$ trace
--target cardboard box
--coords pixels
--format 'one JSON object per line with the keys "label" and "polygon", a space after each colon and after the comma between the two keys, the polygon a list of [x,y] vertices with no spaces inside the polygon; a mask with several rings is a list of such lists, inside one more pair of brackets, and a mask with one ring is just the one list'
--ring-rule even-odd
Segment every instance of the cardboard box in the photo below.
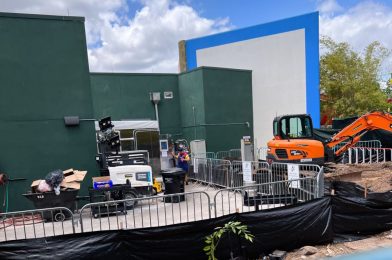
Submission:
{"label": "cardboard box", "polygon": [[73,168],[68,169],[63,171],[64,177],[74,174],[74,172]]}
{"label": "cardboard box", "polygon": [[38,187],[38,186],[41,181],[42,180],[36,180],[32,182],[31,187]]}
{"label": "cardboard box", "polygon": [[81,185],[79,182],[70,182],[68,183],[63,181],[60,185],[60,187],[67,189],[80,189]]}
{"label": "cardboard box", "polygon": [[77,180],[77,176],[75,174],[71,174],[73,175],[66,176],[63,181],[67,183],[74,182],[78,181]]}
{"label": "cardboard box", "polygon": [[74,175],[76,176],[76,181],[80,181],[79,182],[83,181],[87,173],[87,171],[74,171]]}

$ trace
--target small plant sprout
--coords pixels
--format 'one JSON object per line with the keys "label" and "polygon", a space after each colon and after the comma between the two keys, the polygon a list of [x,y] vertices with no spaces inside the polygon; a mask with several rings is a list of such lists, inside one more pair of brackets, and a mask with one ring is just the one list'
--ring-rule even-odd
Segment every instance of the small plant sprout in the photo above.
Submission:
{"label": "small plant sprout", "polygon": [[227,223],[222,227],[216,227],[214,232],[206,237],[204,250],[209,260],[218,260],[215,256],[215,252],[222,236],[226,233],[230,235],[230,233],[232,233],[237,236],[241,238],[243,238],[252,243],[253,243],[254,235],[253,235],[247,230],[247,226],[246,225],[242,225],[241,222],[239,222],[231,221]]}

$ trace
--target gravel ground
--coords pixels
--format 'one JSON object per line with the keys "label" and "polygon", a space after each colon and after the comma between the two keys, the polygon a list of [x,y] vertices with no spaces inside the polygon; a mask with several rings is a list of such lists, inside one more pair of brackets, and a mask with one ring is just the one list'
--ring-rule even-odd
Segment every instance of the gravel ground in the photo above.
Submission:
{"label": "gravel ground", "polygon": [[[392,231],[389,231],[364,239],[350,242],[322,245],[311,247],[309,249],[306,247],[301,248],[288,253],[285,260],[310,259],[325,259],[330,257],[349,254],[367,251],[376,249],[381,248],[392,247]],[[316,253],[310,254],[311,251]]]}

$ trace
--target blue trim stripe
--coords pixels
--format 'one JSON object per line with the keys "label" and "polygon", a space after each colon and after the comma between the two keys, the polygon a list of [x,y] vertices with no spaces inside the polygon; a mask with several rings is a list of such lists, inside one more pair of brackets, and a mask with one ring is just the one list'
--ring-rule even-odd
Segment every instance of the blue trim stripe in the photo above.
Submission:
{"label": "blue trim stripe", "polygon": [[197,67],[196,51],[201,49],[208,48],[231,43],[276,34],[302,29],[305,29],[305,44],[306,66],[306,103],[307,113],[312,116],[314,127],[320,127],[320,109],[319,86],[319,12],[312,13],[273,22],[221,33],[185,41],[186,54],[187,60],[187,71]]}

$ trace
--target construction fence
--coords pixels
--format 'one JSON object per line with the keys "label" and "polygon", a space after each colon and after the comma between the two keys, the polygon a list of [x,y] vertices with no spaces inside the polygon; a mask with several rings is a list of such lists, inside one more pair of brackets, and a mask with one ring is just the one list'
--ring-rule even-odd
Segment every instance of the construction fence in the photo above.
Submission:
{"label": "construction fence", "polygon": [[[385,161],[391,160],[391,157],[389,155],[389,148],[385,148],[381,149],[383,144],[378,140],[369,140],[367,141],[361,141],[357,142],[354,146],[344,153],[341,157],[342,158],[341,163],[354,163],[377,162],[377,157],[380,162]],[[192,153],[190,157],[194,158],[219,159],[229,160],[230,161],[237,160],[241,160],[241,149],[231,149],[227,151],[209,152],[201,154],[196,154]],[[260,147],[255,150],[255,160],[266,161],[268,151],[268,147]],[[347,142],[343,142],[331,148],[335,152],[345,145],[347,144]],[[376,155],[378,151],[384,153],[385,149],[385,157],[382,155]],[[351,152],[351,162],[349,158]],[[358,156],[356,156],[357,150],[358,152]]]}
{"label": "construction fence", "polygon": [[369,163],[367,164],[378,163],[384,163],[390,161],[392,161],[392,148],[375,148],[357,147],[353,147],[355,148],[350,148],[343,156],[342,161],[343,163],[354,164],[362,164]]}
{"label": "construction fence", "polygon": [[[86,204],[76,214],[65,208],[50,208],[16,212],[0,213],[0,241],[56,236],[68,234],[109,230],[124,230],[165,226],[214,218],[237,212],[239,213],[257,211],[301,203],[323,196],[322,189],[323,169],[317,166],[300,166],[292,172],[297,173],[296,178],[290,177],[291,165],[258,163],[252,161],[251,166],[254,171],[254,181],[240,181],[242,168],[250,166],[224,160],[198,158],[199,172],[204,174],[190,173],[198,188],[198,183],[203,183],[202,187],[206,191],[198,191],[130,199],[99,202]],[[232,187],[223,185],[224,189],[219,189],[219,183],[225,184],[229,183]],[[209,184],[215,183],[213,189]]]}
{"label": "construction fence", "polygon": [[276,163],[268,164],[267,162],[259,161],[251,161],[247,162],[241,161],[235,161],[201,158],[194,158],[193,157],[191,171],[188,176],[195,181],[224,188],[233,188],[256,184],[261,184],[272,183],[282,181],[287,181],[293,179],[309,178],[314,180],[314,184],[310,186],[308,185],[302,185],[303,188],[308,189],[309,192],[318,196],[323,193],[323,168],[318,165],[306,164],[296,164]]}

